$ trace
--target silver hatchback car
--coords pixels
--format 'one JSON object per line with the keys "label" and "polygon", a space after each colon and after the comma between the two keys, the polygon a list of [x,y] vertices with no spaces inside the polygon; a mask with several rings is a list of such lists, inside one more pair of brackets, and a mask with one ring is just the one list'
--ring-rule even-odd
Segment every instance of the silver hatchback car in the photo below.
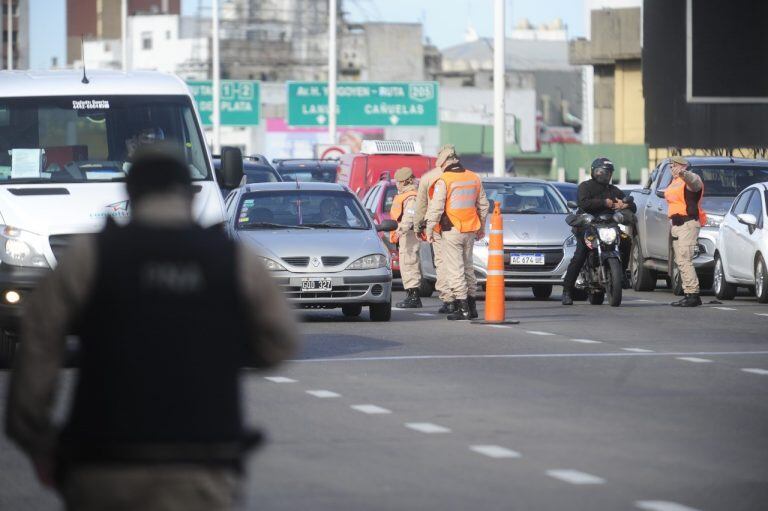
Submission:
{"label": "silver hatchback car", "polygon": [[[569,263],[575,251],[576,241],[564,219],[570,211],[563,197],[552,184],[542,180],[523,178],[483,178],[483,185],[490,200],[500,204],[504,223],[504,272],[505,282],[508,287],[530,287],[538,300],[550,298],[554,285],[561,285]],[[484,285],[487,278],[487,267],[489,239],[487,233],[485,238],[474,243],[474,270],[479,283]],[[434,290],[435,273],[432,248],[424,242],[421,247],[421,264],[426,283],[421,290],[421,295],[430,294]]]}
{"label": "silver hatchback car", "polygon": [[308,183],[284,182],[247,185],[231,192],[226,199],[229,232],[232,238],[252,245],[261,253],[266,267],[270,270],[289,301],[301,308],[331,309],[341,308],[345,316],[359,316],[364,306],[369,307],[371,321],[389,321],[391,314],[391,298],[392,276],[389,254],[376,232],[396,229],[396,223],[388,221],[375,225],[354,194],[342,185],[327,183]]}

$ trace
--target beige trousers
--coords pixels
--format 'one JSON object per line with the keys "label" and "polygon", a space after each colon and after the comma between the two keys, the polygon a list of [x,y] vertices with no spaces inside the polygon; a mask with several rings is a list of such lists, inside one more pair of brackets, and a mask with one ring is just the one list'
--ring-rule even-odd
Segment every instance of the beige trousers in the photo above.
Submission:
{"label": "beige trousers", "polygon": [[225,511],[233,508],[240,480],[233,470],[184,465],[172,466],[93,466],[72,468],[66,476],[62,486],[62,493],[67,511]]}
{"label": "beige trousers", "polygon": [[695,220],[690,220],[679,226],[672,226],[671,231],[675,261],[680,272],[683,289],[686,294],[698,294],[700,290],[698,278],[693,264],[694,250],[697,244],[698,237],[701,227],[699,222]]}
{"label": "beige trousers", "polygon": [[445,271],[445,281],[453,300],[464,300],[469,296],[475,296],[477,285],[473,264],[473,250],[476,232],[462,233],[455,229],[443,232],[443,241],[442,254]]}
{"label": "beige trousers", "polygon": [[401,277],[405,290],[410,289],[419,288],[421,281],[421,272],[419,252],[420,248],[420,242],[415,232],[411,230],[400,236],[399,241],[399,260]]}
{"label": "beige trousers", "polygon": [[450,302],[454,300],[445,279],[446,278],[445,265],[443,253],[444,241],[442,233],[436,232],[433,235],[434,242],[432,243],[432,247],[434,255],[434,263],[436,275],[436,279],[435,288],[438,293],[440,300],[444,302]]}

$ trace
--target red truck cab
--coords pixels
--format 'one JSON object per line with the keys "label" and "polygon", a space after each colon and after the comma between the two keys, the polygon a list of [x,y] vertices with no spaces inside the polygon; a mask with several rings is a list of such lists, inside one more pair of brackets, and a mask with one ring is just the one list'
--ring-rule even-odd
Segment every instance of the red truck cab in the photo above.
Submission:
{"label": "red truck cab", "polygon": [[337,182],[346,185],[361,199],[366,196],[368,190],[382,180],[388,180],[393,177],[396,170],[402,167],[408,167],[412,169],[417,179],[430,170],[435,167],[436,158],[422,154],[421,144],[417,142],[370,140],[363,142],[360,153],[342,155],[339,161],[339,166],[337,174]]}

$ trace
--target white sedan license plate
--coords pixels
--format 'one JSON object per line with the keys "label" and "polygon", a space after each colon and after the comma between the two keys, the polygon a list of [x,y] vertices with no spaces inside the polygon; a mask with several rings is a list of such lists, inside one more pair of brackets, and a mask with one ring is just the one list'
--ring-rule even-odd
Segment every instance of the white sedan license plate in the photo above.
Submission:
{"label": "white sedan license plate", "polygon": [[545,259],[544,254],[537,253],[530,254],[510,253],[510,265],[545,265]]}
{"label": "white sedan license plate", "polygon": [[332,291],[333,287],[331,278],[323,278],[321,279],[302,279],[301,284],[301,292],[325,292]]}

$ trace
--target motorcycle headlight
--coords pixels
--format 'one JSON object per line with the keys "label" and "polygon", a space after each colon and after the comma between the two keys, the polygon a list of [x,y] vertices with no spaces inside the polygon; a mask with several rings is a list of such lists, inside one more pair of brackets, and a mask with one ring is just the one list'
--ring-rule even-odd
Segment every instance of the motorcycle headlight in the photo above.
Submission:
{"label": "motorcycle headlight", "polygon": [[20,266],[48,268],[49,265],[43,254],[44,238],[36,234],[13,227],[9,226],[0,226],[0,260],[4,263],[16,266]]}
{"label": "motorcycle headlight", "polygon": [[348,265],[346,269],[353,270],[367,270],[388,267],[389,260],[386,256],[379,254],[371,254],[360,258]]}
{"label": "motorcycle headlight", "polygon": [[564,241],[563,246],[566,247],[573,247],[577,245],[577,239],[575,235],[571,235]]}
{"label": "motorcycle headlight", "polygon": [[617,233],[615,228],[609,227],[603,227],[598,229],[598,234],[601,241],[607,244],[611,244],[615,242],[617,237]]}
{"label": "motorcycle headlight", "polygon": [[261,260],[267,270],[272,271],[284,271],[287,269],[283,265],[271,259],[264,257],[260,257]]}
{"label": "motorcycle headlight", "polygon": [[707,227],[719,228],[724,218],[724,216],[707,214],[707,219],[704,226]]}

